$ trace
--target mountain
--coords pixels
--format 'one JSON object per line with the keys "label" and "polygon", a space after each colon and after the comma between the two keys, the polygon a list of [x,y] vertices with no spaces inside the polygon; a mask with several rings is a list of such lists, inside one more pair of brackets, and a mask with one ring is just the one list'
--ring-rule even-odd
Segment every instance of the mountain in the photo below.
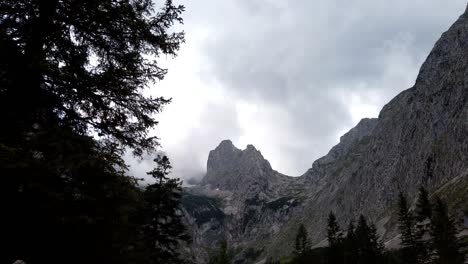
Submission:
{"label": "mountain", "polygon": [[229,141],[224,141],[209,154],[206,175],[199,186],[186,189],[183,202],[187,220],[194,236],[193,250],[198,259],[206,258],[203,248],[221,239],[226,239],[241,252],[237,257],[243,263],[253,263],[267,255],[272,256],[286,255],[291,252],[295,233],[299,224],[304,223],[314,243],[323,243],[326,217],[330,211],[334,211],[342,226],[362,213],[375,222],[385,241],[394,241],[397,234],[395,208],[397,195],[400,190],[408,194],[413,202],[419,186],[424,186],[447,200],[451,208],[463,218],[468,218],[468,12],[464,13],[437,42],[421,68],[414,86],[402,92],[385,105],[376,119],[364,119],[355,127],[341,137],[339,144],[332,148],[328,154],[314,162],[309,170],[300,177],[288,177],[272,169],[268,161],[251,144],[244,150],[239,150]]}
{"label": "mountain", "polygon": [[225,140],[220,143],[218,147],[209,153],[207,165],[207,171],[206,175],[202,181],[202,185],[208,185],[212,187],[243,195],[249,194],[253,191],[260,192],[268,192],[277,190],[276,185],[287,182],[293,178],[281,174],[273,170],[270,164],[253,145],[248,145],[245,150],[240,150],[235,147],[230,140]]}
{"label": "mountain", "polygon": [[182,200],[188,223],[192,231],[194,249],[193,254],[199,257],[201,264],[206,257],[206,248],[221,239],[228,239],[235,247],[245,249],[241,251],[248,256],[238,256],[242,259],[249,259],[249,255],[255,257],[263,252],[256,247],[252,245],[271,237],[270,235],[278,232],[281,223],[286,222],[289,218],[289,210],[299,204],[298,199],[293,197],[299,190],[297,184],[298,178],[286,176],[272,169],[270,164],[254,146],[250,145],[244,150],[237,149],[228,139],[220,143],[218,147],[210,152],[207,164],[207,173],[199,186],[187,188]]}

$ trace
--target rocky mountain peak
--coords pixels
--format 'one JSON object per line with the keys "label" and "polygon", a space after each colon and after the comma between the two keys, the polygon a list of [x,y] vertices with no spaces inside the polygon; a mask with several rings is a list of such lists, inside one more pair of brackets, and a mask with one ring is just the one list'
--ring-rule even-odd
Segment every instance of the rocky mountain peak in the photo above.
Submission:
{"label": "rocky mountain peak", "polygon": [[266,177],[273,172],[270,164],[256,148],[252,145],[247,145],[246,149],[242,150],[236,148],[230,140],[223,140],[216,148],[209,153],[207,164],[207,171],[206,175],[202,181],[202,185],[210,185],[213,187],[225,190],[231,190],[238,189],[237,187],[241,183],[256,181]]}
{"label": "rocky mountain peak", "polygon": [[233,144],[231,140],[227,139],[222,141],[221,141],[217,147],[214,149],[217,151],[225,151],[238,150]]}

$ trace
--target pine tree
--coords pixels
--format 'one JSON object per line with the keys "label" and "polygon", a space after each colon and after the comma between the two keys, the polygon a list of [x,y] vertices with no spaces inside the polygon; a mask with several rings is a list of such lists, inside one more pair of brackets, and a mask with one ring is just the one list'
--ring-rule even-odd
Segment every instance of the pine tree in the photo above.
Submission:
{"label": "pine tree", "polygon": [[383,252],[383,246],[380,241],[378,237],[376,228],[373,224],[369,226],[367,223],[367,221],[363,215],[360,215],[356,229],[356,238],[358,249],[358,263],[362,264],[366,264],[377,263],[381,260]]}
{"label": "pine tree", "polygon": [[172,179],[168,177],[171,167],[169,160],[166,156],[157,155],[159,156],[153,160],[158,165],[151,171],[147,173],[157,181],[145,188],[144,195],[146,206],[142,215],[145,220],[142,227],[142,232],[145,248],[150,258],[151,263],[162,263],[166,262],[175,263],[185,263],[179,256],[181,242],[187,242],[189,238],[182,222],[182,216],[180,211],[181,187],[181,183],[179,179]]}
{"label": "pine tree", "polygon": [[330,247],[337,247],[341,244],[343,239],[343,235],[340,229],[339,225],[333,212],[330,212],[328,218],[327,232],[327,236],[328,242]]}
{"label": "pine tree", "polygon": [[349,223],[347,230],[346,237],[344,238],[343,247],[344,263],[349,264],[357,264],[358,258],[357,254],[358,254],[357,240],[356,238],[354,222],[351,220]]}
{"label": "pine tree", "polygon": [[330,211],[327,221],[328,222],[327,229],[327,237],[329,245],[329,253],[328,255],[329,263],[337,263],[341,262],[343,258],[342,245],[343,240],[343,236],[338,223],[335,216],[332,211],[331,213]]}
{"label": "pine tree", "polygon": [[432,207],[431,203],[429,199],[429,193],[422,185],[419,189],[419,191],[415,211],[416,214],[415,219],[416,223],[415,234],[415,241],[417,245],[419,262],[422,263],[426,263],[430,261],[431,245],[424,239],[430,235],[430,230],[432,214]]}
{"label": "pine tree", "polygon": [[418,222],[421,222],[427,219],[431,219],[432,213],[432,207],[429,199],[429,195],[426,189],[422,186],[419,189],[418,199],[417,200],[415,212],[416,212],[416,217]]}
{"label": "pine tree", "polygon": [[162,79],[167,71],[158,64],[159,55],[175,56],[184,38],[184,34],[171,29],[175,22],[182,22],[181,14],[185,7],[174,5],[170,0],[157,5],[151,0],[93,1],[61,0],[2,0],[0,4],[0,108],[3,124],[0,134],[0,174],[3,180],[0,191],[8,200],[3,209],[3,223],[1,231],[4,246],[0,258],[0,263],[11,263],[19,258],[35,263],[148,263],[136,260],[135,244],[139,244],[137,212],[144,202],[136,180],[127,176],[127,167],[122,158],[123,151],[128,150],[141,157],[144,151],[153,152],[158,144],[157,138],[148,134],[157,122],[155,115],[170,101],[163,98],[146,96],[143,92],[152,82]]}
{"label": "pine tree", "polygon": [[303,224],[301,224],[298,229],[295,240],[294,253],[296,257],[304,256],[310,249],[310,242],[308,236],[307,230]]}
{"label": "pine tree", "polygon": [[378,262],[379,261],[382,259],[382,258],[384,250],[384,245],[377,232],[377,229],[374,223],[371,223],[369,227],[370,231],[370,236],[369,234],[370,240],[370,245],[375,256]]}
{"label": "pine tree", "polygon": [[53,125],[69,128],[77,133],[97,136],[108,144],[117,143],[114,148],[121,151],[127,146],[139,155],[145,150],[152,150],[157,144],[157,138],[148,135],[148,130],[157,124],[154,115],[169,101],[163,98],[155,98],[143,95],[142,90],[148,87],[151,82],[161,80],[166,73],[166,69],[160,67],[157,60],[159,55],[175,56],[184,38],[184,33],[170,31],[174,22],[182,22],[180,15],[184,11],[184,6],[176,6],[170,0],[160,5],[160,11],[151,0],[129,0],[117,1],[97,0],[93,1],[61,0],[3,0],[0,5],[0,39],[1,43],[0,55],[2,59],[0,84],[2,95],[0,99],[0,112],[10,129],[0,132],[0,138],[19,143],[27,133],[34,135]]}
{"label": "pine tree", "polygon": [[403,254],[406,262],[409,263],[418,263],[418,253],[419,253],[417,241],[417,232],[414,225],[414,219],[412,215],[409,211],[409,209],[406,198],[402,192],[400,192],[399,195],[398,205],[399,209],[398,216],[399,214],[399,221],[398,226],[401,233],[401,241]]}
{"label": "pine tree", "polygon": [[456,236],[457,232],[454,222],[451,218],[448,213],[447,205],[439,198],[437,197],[433,208],[431,226],[431,245],[434,250],[433,262],[437,264],[460,264],[464,263],[464,255],[460,253],[460,245]]}

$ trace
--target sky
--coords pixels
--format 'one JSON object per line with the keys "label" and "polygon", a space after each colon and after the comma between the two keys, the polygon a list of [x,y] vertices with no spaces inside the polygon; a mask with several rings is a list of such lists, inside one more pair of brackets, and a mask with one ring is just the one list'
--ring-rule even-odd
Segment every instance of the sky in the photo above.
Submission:
{"label": "sky", "polygon": [[[153,85],[150,94],[165,96],[173,100],[157,118],[160,122],[154,132],[160,138],[161,148],[170,158],[173,166],[172,176],[185,180],[202,177],[206,171],[207,154],[225,139],[230,139],[241,150],[248,144],[253,144],[271,164],[274,169],[287,175],[296,176],[302,175],[314,161],[324,155],[339,142],[339,137],[366,117],[377,117],[382,107],[400,92],[413,85],[420,67],[438,38],[465,10],[467,0],[293,0],[180,0],[175,2],[185,5],[184,25],[176,27],[185,31],[186,39],[176,58],[161,58],[169,71],[164,80]],[[127,157],[131,174],[143,178],[153,165],[150,156],[140,161]]]}

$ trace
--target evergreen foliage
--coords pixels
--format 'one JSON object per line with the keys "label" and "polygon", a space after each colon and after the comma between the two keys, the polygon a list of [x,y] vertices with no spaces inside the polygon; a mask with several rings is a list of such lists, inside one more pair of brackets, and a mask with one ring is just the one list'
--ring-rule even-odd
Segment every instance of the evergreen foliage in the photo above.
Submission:
{"label": "evergreen foliage", "polygon": [[327,221],[328,222],[327,227],[327,238],[329,245],[329,258],[328,256],[329,263],[340,263],[342,260],[343,256],[342,252],[343,240],[343,235],[340,228],[335,216],[332,211],[331,213],[330,211]]}
{"label": "evergreen foliage", "polygon": [[351,220],[349,223],[347,230],[346,237],[344,238],[343,247],[343,253],[344,263],[351,264],[356,264],[358,260],[358,255],[357,238],[356,238],[354,222]]}
{"label": "evergreen foliage", "polygon": [[332,211],[331,213],[330,211],[328,218],[327,232],[327,236],[328,242],[330,247],[337,247],[342,243],[343,239],[343,235],[340,228],[335,216]]}
{"label": "evergreen foliage", "polygon": [[[364,216],[360,215],[357,226],[354,226],[354,222],[350,220],[345,236],[338,235],[340,231],[337,219],[333,213],[329,213],[327,224],[327,237],[329,241],[329,247],[309,249],[300,254],[297,245],[293,253],[293,258],[289,261],[283,262],[292,264],[315,263],[332,264],[336,263],[351,264],[383,263],[388,264],[406,264],[410,263],[425,264],[464,264],[465,256],[461,251],[461,244],[456,237],[457,232],[455,223],[448,213],[447,205],[437,197],[430,211],[420,209],[430,204],[428,192],[421,188],[417,210],[424,213],[419,215],[424,215],[423,221],[429,221],[429,233],[423,238],[418,230],[419,224],[409,208],[405,195],[400,192],[398,196],[398,209],[399,221],[398,225],[401,233],[401,248],[396,250],[385,250],[383,244],[378,235],[374,224],[369,224]],[[296,246],[298,240],[303,241],[298,237],[304,237],[304,231],[301,224],[296,239]]]}
{"label": "evergreen foliage", "polygon": [[299,257],[305,255],[310,248],[310,242],[308,236],[307,230],[303,224],[301,224],[298,229],[295,240],[294,252],[295,256]]}
{"label": "evergreen foliage", "polygon": [[432,215],[432,206],[429,199],[429,195],[427,190],[422,186],[419,189],[418,197],[416,205],[416,217],[418,222],[421,222],[427,219],[431,219]]}
{"label": "evergreen foliage", "polygon": [[[175,206],[180,182],[170,180],[159,186],[151,186],[144,192],[138,187],[137,180],[127,176],[127,167],[121,157],[126,148],[138,156],[153,151],[158,144],[157,138],[149,134],[149,129],[158,123],[154,117],[169,100],[144,96],[143,91],[151,83],[162,79],[167,71],[158,65],[159,55],[175,56],[184,38],[183,32],[171,32],[174,22],[182,22],[181,14],[185,7],[175,5],[169,0],[156,5],[152,0],[94,1],[60,0],[5,0],[0,2],[0,110],[3,126],[0,132],[0,173],[3,181],[0,191],[5,198],[2,230],[3,248],[0,263],[12,263],[19,258],[29,263],[152,263],[149,253],[145,239],[155,242],[159,239],[154,232],[143,235],[141,231],[148,223],[141,224],[140,216],[144,212],[155,213],[150,208],[157,188],[167,190],[157,197],[160,203]],[[167,236],[179,233],[168,229]],[[161,214],[174,212],[166,208]]]}
{"label": "evergreen foliage", "polygon": [[356,229],[356,238],[358,250],[358,263],[364,264],[371,263],[377,263],[381,260],[383,252],[383,246],[380,241],[374,224],[368,225],[366,218],[362,215],[360,215]]}
{"label": "evergreen foliage", "polygon": [[9,143],[21,143],[27,134],[35,135],[49,128],[53,125],[67,128],[77,134],[99,136],[102,143],[108,146],[112,145],[115,151],[123,151],[123,147],[129,147],[139,154],[146,150],[152,150],[157,144],[157,138],[148,135],[148,130],[158,123],[152,115],[158,113],[169,101],[163,98],[154,98],[143,95],[141,91],[154,81],[161,80],[167,71],[157,64],[158,55],[164,54],[175,56],[184,37],[183,33],[176,32],[170,33],[170,27],[176,22],[182,22],[180,15],[185,7],[173,5],[170,0],[160,5],[162,9],[157,10],[152,0],[132,0],[116,1],[104,0],[88,1],[66,0],[5,0],[0,3],[0,27],[1,85],[0,110],[9,129],[0,135]]}
{"label": "evergreen foliage", "polygon": [[180,209],[181,190],[181,181],[178,179],[172,179],[167,177],[171,168],[169,160],[166,156],[159,156],[154,160],[157,168],[147,173],[155,179],[155,183],[146,187],[143,194],[145,205],[140,218],[144,220],[141,232],[144,244],[144,249],[147,250],[146,255],[152,263],[161,263],[165,262],[174,263],[186,263],[180,258],[178,250],[181,242],[187,242],[189,239],[185,227],[182,222],[182,217]]}
{"label": "evergreen foliage", "polygon": [[432,214],[432,206],[429,198],[429,194],[427,190],[422,186],[419,189],[418,196],[416,204],[415,213],[416,214],[415,219],[416,224],[415,229],[416,234],[415,239],[418,251],[418,263],[426,263],[430,262],[430,255],[432,250],[430,243],[427,239],[430,235],[430,229]]}
{"label": "evergreen foliage", "polygon": [[417,239],[417,232],[415,228],[415,221],[413,216],[409,210],[409,207],[405,196],[401,191],[398,196],[398,208],[399,206],[398,214],[399,218],[398,225],[401,235],[401,239],[402,251],[408,263],[418,263],[418,252],[419,254]]}
{"label": "evergreen foliage", "polygon": [[460,253],[460,246],[457,236],[456,238],[457,231],[453,219],[449,216],[447,206],[438,196],[435,201],[432,214],[431,229],[431,244],[433,251],[433,263],[438,264],[459,264],[464,263],[464,255]]}

